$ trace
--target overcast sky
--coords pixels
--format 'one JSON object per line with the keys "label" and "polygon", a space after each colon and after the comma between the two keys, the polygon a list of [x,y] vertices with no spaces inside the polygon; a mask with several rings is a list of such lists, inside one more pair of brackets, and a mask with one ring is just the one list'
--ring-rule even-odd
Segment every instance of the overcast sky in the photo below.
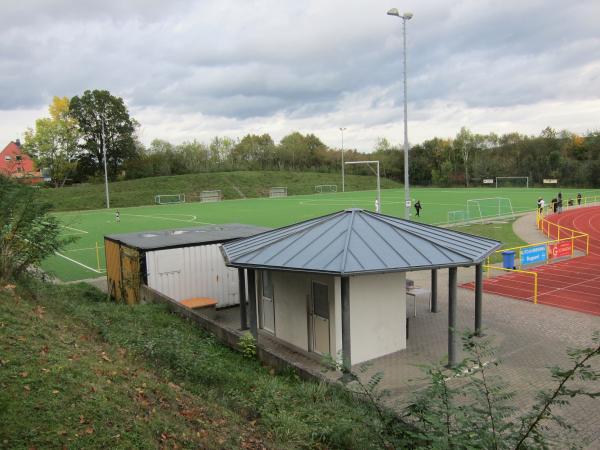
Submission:
{"label": "overcast sky", "polygon": [[145,144],[158,137],[176,143],[195,138],[206,142],[216,135],[240,138],[248,133],[270,133],[276,141],[290,132],[315,133],[329,146],[340,147],[340,127],[346,127],[344,146],[371,152],[378,137],[401,143],[403,134],[402,59],[402,19],[385,15],[391,6],[415,14],[407,24],[409,139],[413,144],[435,136],[451,137],[464,125],[478,133],[517,131],[536,135],[546,126],[580,132],[600,129],[600,0],[459,0],[455,1],[413,0],[217,0],[0,0],[0,147],[20,136],[38,118],[46,115],[52,96],[77,96],[87,89],[104,89],[124,98],[132,115],[142,124],[138,134]]}

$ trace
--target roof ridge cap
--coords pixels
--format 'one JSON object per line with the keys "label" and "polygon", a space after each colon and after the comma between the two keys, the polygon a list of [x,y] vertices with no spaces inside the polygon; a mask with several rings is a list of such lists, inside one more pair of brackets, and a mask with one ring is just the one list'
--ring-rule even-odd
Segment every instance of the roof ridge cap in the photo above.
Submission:
{"label": "roof ridge cap", "polygon": [[347,259],[349,241],[352,228],[354,221],[356,210],[349,210],[350,214],[351,214],[348,226],[346,230],[346,237],[345,241],[340,270],[340,274],[343,276],[345,274],[345,270]]}

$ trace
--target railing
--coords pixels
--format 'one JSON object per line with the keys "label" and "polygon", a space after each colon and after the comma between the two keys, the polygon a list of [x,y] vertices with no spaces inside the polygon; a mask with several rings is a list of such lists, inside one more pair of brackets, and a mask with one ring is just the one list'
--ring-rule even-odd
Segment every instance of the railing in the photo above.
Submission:
{"label": "railing", "polygon": [[[536,223],[538,228],[549,237],[556,236],[556,239],[552,241],[547,241],[547,243],[561,242],[570,239],[572,243],[572,250],[571,257],[574,254],[575,244],[584,241],[586,242],[581,246],[587,256],[589,253],[589,245],[590,241],[589,234],[563,226],[548,220],[538,211],[536,214]],[[555,234],[551,232],[555,230]],[[561,239],[561,231],[563,236]],[[542,243],[534,245],[541,245]]]}
{"label": "railing", "polygon": [[537,304],[538,294],[538,272],[519,270],[521,269],[512,269],[501,267],[494,266],[487,264],[483,266],[486,270],[489,278],[490,270],[497,270],[510,272],[515,273],[522,273],[527,274],[533,276],[534,281],[533,294],[533,298],[534,304]]}

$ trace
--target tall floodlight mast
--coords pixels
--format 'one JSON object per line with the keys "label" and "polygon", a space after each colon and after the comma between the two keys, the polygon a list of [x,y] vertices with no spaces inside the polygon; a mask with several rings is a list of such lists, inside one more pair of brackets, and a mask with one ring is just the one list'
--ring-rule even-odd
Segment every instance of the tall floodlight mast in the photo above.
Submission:
{"label": "tall floodlight mast", "polygon": [[403,76],[404,98],[404,180],[405,202],[405,219],[410,220],[411,203],[409,185],[409,165],[408,152],[409,150],[407,124],[407,64],[406,41],[406,22],[412,18],[413,14],[409,12],[406,12],[401,16],[396,8],[392,8],[386,13],[389,15],[398,17],[403,20]]}

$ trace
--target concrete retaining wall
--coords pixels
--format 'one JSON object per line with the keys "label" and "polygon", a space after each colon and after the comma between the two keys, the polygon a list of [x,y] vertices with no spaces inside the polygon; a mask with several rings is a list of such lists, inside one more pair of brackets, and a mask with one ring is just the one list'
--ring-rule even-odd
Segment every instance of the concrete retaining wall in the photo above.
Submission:
{"label": "concrete retaining wall", "polygon": [[[152,303],[165,304],[171,312],[180,316],[213,335],[222,343],[236,351],[240,351],[238,344],[239,340],[242,335],[240,331],[228,328],[209,318],[205,317],[182,305],[178,302],[151,288],[143,283],[140,290],[140,297],[142,302]],[[290,361],[284,358],[272,349],[265,347],[261,345],[259,336],[257,347],[257,356],[260,361],[280,372],[286,371],[291,369],[301,378],[305,380],[322,381],[331,381],[322,374],[293,361]]]}

